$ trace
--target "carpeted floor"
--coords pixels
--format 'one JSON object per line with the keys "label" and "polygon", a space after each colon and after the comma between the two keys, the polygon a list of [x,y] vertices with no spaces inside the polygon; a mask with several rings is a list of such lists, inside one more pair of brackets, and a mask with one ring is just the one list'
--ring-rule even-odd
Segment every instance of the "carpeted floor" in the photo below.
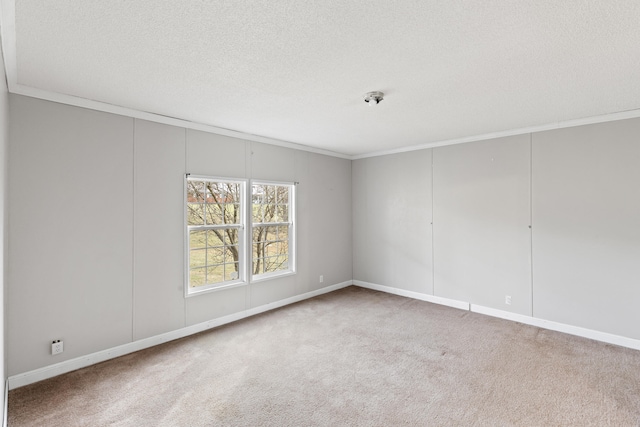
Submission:
{"label": "carpeted floor", "polygon": [[640,352],[451,308],[354,287],[350,287],[274,311],[11,391],[9,395],[9,426],[447,426],[451,425],[498,426],[640,426]]}

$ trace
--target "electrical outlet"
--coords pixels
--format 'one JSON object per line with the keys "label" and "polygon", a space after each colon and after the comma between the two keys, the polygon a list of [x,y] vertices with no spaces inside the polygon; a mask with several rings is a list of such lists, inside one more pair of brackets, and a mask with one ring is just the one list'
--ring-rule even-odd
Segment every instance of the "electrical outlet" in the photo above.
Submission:
{"label": "electrical outlet", "polygon": [[511,305],[512,301],[511,296],[509,295],[505,295],[505,304],[510,305]]}
{"label": "electrical outlet", "polygon": [[319,278],[319,283],[323,283],[323,279],[324,281],[323,276],[324,275],[320,275]]}
{"label": "electrical outlet", "polygon": [[62,353],[64,349],[63,346],[63,341],[61,340],[54,340],[51,347],[52,355],[54,355]]}

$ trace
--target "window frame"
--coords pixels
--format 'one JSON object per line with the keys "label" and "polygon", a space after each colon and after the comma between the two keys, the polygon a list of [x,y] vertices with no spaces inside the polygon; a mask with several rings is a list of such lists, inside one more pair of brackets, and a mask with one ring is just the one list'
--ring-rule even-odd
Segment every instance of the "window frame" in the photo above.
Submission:
{"label": "window frame", "polygon": [[[247,211],[248,221],[247,246],[250,254],[247,265],[249,279],[251,283],[255,283],[275,278],[283,277],[296,274],[297,265],[296,246],[296,212],[297,208],[296,197],[297,182],[290,182],[263,180],[255,179],[257,180],[250,180],[247,193],[248,207]],[[288,225],[288,269],[258,274],[253,274],[253,264],[254,258],[253,243],[254,245],[253,236],[255,226],[253,220],[253,189],[254,185],[262,185],[283,186],[289,188],[289,197],[288,222],[266,223],[256,223],[259,224],[273,224],[273,226],[281,226]]]}
{"label": "window frame", "polygon": [[[185,297],[190,297],[204,293],[246,285],[248,283],[247,278],[247,228],[246,224],[247,210],[247,180],[243,179],[201,175],[186,174],[184,180],[184,191],[183,198],[184,216],[183,220],[184,232],[184,291]],[[194,229],[206,230],[219,229],[226,229],[229,228],[238,228],[238,278],[215,283],[192,287],[190,283],[190,256],[191,252],[190,241],[190,232]],[[238,202],[240,214],[239,215],[239,223],[236,225],[215,225],[189,226],[188,221],[189,210],[188,203],[188,189],[189,181],[197,181],[240,184],[240,193]]]}

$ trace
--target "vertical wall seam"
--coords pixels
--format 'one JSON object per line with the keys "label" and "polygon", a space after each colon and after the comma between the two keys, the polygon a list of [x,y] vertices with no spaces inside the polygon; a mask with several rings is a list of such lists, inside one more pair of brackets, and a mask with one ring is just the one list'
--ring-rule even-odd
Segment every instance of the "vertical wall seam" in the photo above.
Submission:
{"label": "vertical wall seam", "polygon": [[432,233],[431,242],[431,247],[432,251],[431,255],[432,267],[432,287],[431,292],[435,297],[435,254],[434,247],[435,249],[434,240],[434,193],[435,189],[434,180],[434,161],[435,149],[432,149],[431,152],[431,229]]}
{"label": "vertical wall seam", "polygon": [[10,169],[12,167],[9,161],[11,149],[12,133],[9,124],[11,122],[12,108],[7,98],[7,111],[6,115],[7,123],[7,128],[4,135],[6,139],[3,148],[5,156],[3,160],[4,164],[3,177],[4,181],[3,188],[3,204],[4,216],[2,226],[4,228],[3,251],[3,255],[2,259],[3,265],[3,314],[3,328],[2,332],[3,336],[3,345],[2,349],[3,353],[4,373],[5,377],[8,377],[10,364],[9,357],[10,357],[8,345],[10,337],[9,335],[10,307],[9,302],[11,298],[10,276],[12,271],[11,264],[12,257],[10,250],[9,241],[12,234],[10,230],[11,218],[11,210],[9,204],[10,197],[12,192],[11,189],[12,175]]}
{"label": "vertical wall seam", "polygon": [[135,301],[136,265],[135,261],[136,257],[135,253],[136,247],[135,235],[136,205],[136,166],[135,168],[136,160],[136,127],[137,119],[133,118],[132,141],[132,182],[133,180],[132,189],[132,237],[132,276],[131,299],[132,303],[131,312],[132,316],[131,325],[131,342],[133,342],[135,338]]}
{"label": "vertical wall seam", "polygon": [[531,316],[534,317],[534,300],[533,296],[534,292],[533,281],[533,146],[532,142],[533,138],[533,133],[529,133],[530,157],[529,186],[530,218],[529,216],[530,234],[530,287],[531,309]]}
{"label": "vertical wall seam", "polygon": [[353,284],[354,276],[355,252],[355,229],[354,224],[355,224],[354,196],[354,160],[350,160],[350,173],[351,183],[350,181],[351,189],[350,193],[351,209],[351,243],[352,247],[351,254],[351,280]]}

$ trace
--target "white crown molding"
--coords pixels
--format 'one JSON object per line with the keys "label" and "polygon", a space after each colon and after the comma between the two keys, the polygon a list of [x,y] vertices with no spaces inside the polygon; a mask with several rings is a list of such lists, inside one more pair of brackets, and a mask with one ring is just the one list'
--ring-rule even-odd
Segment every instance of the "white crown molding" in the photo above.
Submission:
{"label": "white crown molding", "polygon": [[437,141],[428,143],[410,146],[390,150],[386,150],[351,156],[351,160],[355,160],[414,151],[445,146],[505,137],[533,133],[565,128],[615,121],[640,117],[640,109],[634,109],[625,111],[559,122],[535,126],[520,128],[454,139]]}
{"label": "white crown molding", "polygon": [[50,378],[108,360],[181,338],[252,316],[291,304],[344,288],[353,284],[351,280],[347,281],[295,296],[208,321],[151,337],[132,342],[115,347],[47,366],[20,374],[9,376],[6,389],[10,390]]}
{"label": "white crown molding", "polygon": [[[506,137],[593,124],[603,123],[640,117],[640,109],[631,110],[590,117],[509,130],[410,146],[389,150],[380,151],[356,155],[350,155],[266,137],[194,122],[186,120],[128,108],[102,102],[35,88],[15,83],[16,68],[15,63],[15,55],[5,54],[5,61],[8,89],[10,93],[93,110],[190,129],[251,141],[349,160],[355,160],[409,152],[427,149]],[[3,47],[5,42],[3,30]]]}
{"label": "white crown molding", "polygon": [[15,94],[89,109],[139,119],[190,129],[246,140],[319,154],[351,160],[351,156],[344,154],[294,143],[242,132],[194,122],[186,120],[133,109],[79,97],[53,92],[18,84],[9,80],[9,92]]}

